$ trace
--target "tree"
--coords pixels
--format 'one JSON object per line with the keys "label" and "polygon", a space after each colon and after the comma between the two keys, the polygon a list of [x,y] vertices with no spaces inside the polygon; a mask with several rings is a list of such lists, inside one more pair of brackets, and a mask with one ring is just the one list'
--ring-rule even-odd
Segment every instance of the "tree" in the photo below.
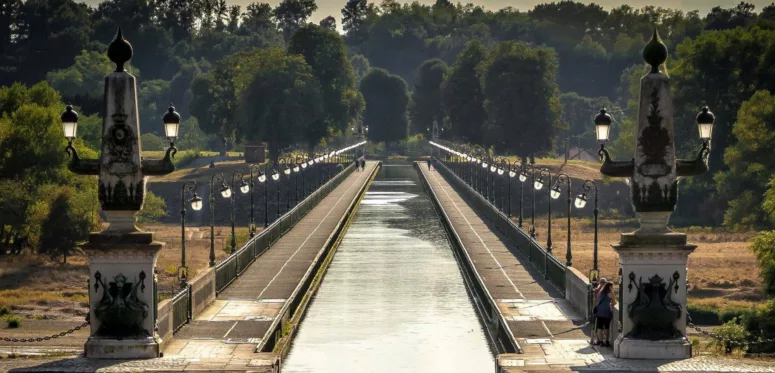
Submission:
{"label": "tree", "polygon": [[485,99],[485,106],[488,116],[486,144],[494,145],[498,150],[513,152],[524,158],[531,155],[551,150],[559,129],[561,112],[556,78],[557,62],[553,51],[545,48],[533,48],[522,42],[509,41],[500,43],[490,52],[487,59],[480,65],[482,86]]}
{"label": "tree", "polygon": [[63,263],[66,263],[68,254],[76,247],[77,242],[83,238],[87,232],[83,232],[77,219],[72,212],[71,199],[72,190],[64,189],[51,204],[50,211],[43,223],[41,228],[40,247],[39,252],[48,254],[52,259],[63,256]]}
{"label": "tree", "polygon": [[254,56],[256,65],[243,92],[238,97],[238,131],[239,137],[251,141],[265,141],[268,145],[271,159],[276,162],[280,153],[295,142],[305,140],[308,144],[320,139],[326,132],[320,133],[321,128],[326,129],[319,124],[324,121],[322,91],[311,67],[305,62],[303,57],[298,55],[289,55],[279,49],[265,49],[257,52]]}
{"label": "tree", "polygon": [[594,129],[594,117],[598,114],[600,109],[605,108],[616,116],[620,111],[607,97],[601,97],[593,98],[580,96],[574,92],[561,94],[560,99],[562,106],[562,121],[566,126],[566,130],[559,134],[560,140],[568,140],[570,146],[590,150],[594,150],[598,145]]}
{"label": "tree", "polygon": [[361,79],[368,73],[371,68],[369,61],[363,55],[359,54],[354,54],[350,60],[356,80],[356,82],[360,82]]}
{"label": "tree", "polygon": [[274,9],[273,14],[278,26],[282,31],[287,41],[295,31],[301,27],[312,14],[318,8],[314,0],[282,0],[278,6]]}
{"label": "tree", "polygon": [[477,67],[486,57],[487,50],[479,41],[471,41],[459,55],[451,72],[442,86],[443,103],[450,125],[453,138],[472,143],[480,143],[482,138],[482,132],[484,124],[487,118],[487,114],[484,108],[484,99]]}
{"label": "tree", "polygon": [[272,21],[273,11],[270,5],[266,3],[259,3],[255,2],[247,5],[247,10],[242,17],[242,28],[251,32],[257,32],[275,26]]}
{"label": "tree", "polygon": [[328,30],[335,31],[336,29],[336,19],[332,16],[328,16],[320,21],[319,25],[323,28]]}
{"label": "tree", "polygon": [[441,59],[431,59],[422,63],[418,69],[415,78],[414,89],[412,93],[412,102],[410,107],[411,121],[412,128],[411,133],[421,133],[428,134],[435,120],[440,126],[444,119],[444,114],[442,102],[442,85],[449,71],[449,67]]}
{"label": "tree", "polygon": [[[334,31],[310,24],[302,27],[293,34],[288,47],[288,53],[301,55],[314,73],[322,89],[323,105],[325,116],[323,121],[317,124],[323,127],[313,130],[317,135],[308,134],[311,140],[324,137],[328,126],[337,131],[344,131],[355,121],[359,118],[362,110],[362,101],[357,99],[352,100],[347,98],[359,94],[355,88],[355,77],[349,60],[344,42],[338,34]],[[313,141],[310,145],[314,145]]]}
{"label": "tree", "polygon": [[353,36],[361,31],[361,27],[367,15],[368,9],[367,0],[348,0],[341,12],[343,16],[342,23],[343,30],[349,35],[347,36],[354,35]]}
{"label": "tree", "polygon": [[137,215],[139,223],[152,223],[156,222],[161,218],[167,216],[165,200],[161,198],[147,190],[145,199],[142,208]]}
{"label": "tree", "polygon": [[718,192],[729,201],[729,206],[724,215],[724,225],[731,229],[758,229],[772,227],[773,219],[761,208],[765,192],[775,169],[775,161],[771,155],[772,149],[775,149],[775,97],[767,91],[757,91],[749,100],[743,103],[738,114],[738,121],[733,128],[733,133],[738,142],[724,151],[724,160],[730,171],[717,174],[716,179]]}
{"label": "tree", "polygon": [[383,69],[373,69],[360,81],[360,90],[366,103],[366,109],[364,115],[364,124],[369,127],[368,136],[370,140],[380,142],[395,142],[407,138],[408,124],[407,110],[409,102],[409,95],[405,81],[398,76],[394,75]]}

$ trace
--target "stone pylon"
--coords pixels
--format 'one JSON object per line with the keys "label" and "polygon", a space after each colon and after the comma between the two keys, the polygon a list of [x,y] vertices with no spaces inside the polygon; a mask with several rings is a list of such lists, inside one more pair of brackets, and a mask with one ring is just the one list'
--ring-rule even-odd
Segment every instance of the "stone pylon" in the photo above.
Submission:
{"label": "stone pylon", "polygon": [[667,58],[667,49],[656,32],[643,51],[645,61],[651,65],[651,70],[641,80],[635,157],[631,161],[613,162],[605,150],[600,150],[605,159],[601,172],[606,175],[631,178],[631,198],[641,225],[636,232],[622,234],[620,242],[612,247],[619,254],[622,279],[620,290],[620,302],[622,331],[614,344],[614,353],[616,357],[642,359],[677,359],[691,357],[691,346],[686,337],[687,259],[697,246],[687,243],[686,234],[672,232],[667,228],[668,219],[676,204],[677,192],[677,177],[695,175],[705,172],[707,168],[701,156],[694,160],[677,160],[675,153],[672,94],[669,77],[659,71],[659,67]]}
{"label": "stone pylon", "polygon": [[135,224],[137,212],[143,207],[147,175],[163,175],[174,171],[171,158],[176,150],[172,145],[163,160],[145,160],[141,158],[141,150],[135,78],[123,68],[132,56],[132,47],[123,37],[120,29],[108,49],[108,56],[116,65],[116,70],[105,78],[104,115],[101,152],[98,160],[80,159],[73,147],[68,149],[72,156],[68,169],[79,174],[99,176],[99,201],[110,225],[106,230],[90,234],[88,242],[81,245],[87,256],[89,269],[90,335],[85,345],[85,355],[89,358],[159,358],[161,341],[156,332],[157,305],[155,267],[158,254],[164,244],[154,241],[152,233],[139,231]]}

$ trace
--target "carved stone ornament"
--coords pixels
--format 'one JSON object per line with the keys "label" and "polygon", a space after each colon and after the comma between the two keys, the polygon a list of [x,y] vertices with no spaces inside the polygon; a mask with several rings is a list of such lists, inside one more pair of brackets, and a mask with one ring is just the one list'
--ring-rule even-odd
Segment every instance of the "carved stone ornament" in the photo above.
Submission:
{"label": "carved stone ornament", "polygon": [[99,303],[94,309],[95,315],[100,324],[95,336],[120,339],[145,338],[151,336],[151,333],[143,328],[142,323],[149,314],[149,306],[137,298],[138,289],[143,293],[145,288],[144,280],[146,276],[144,272],[139,273],[140,280],[133,283],[127,281],[126,275],[118,274],[107,285],[103,282],[101,273],[96,271],[94,288],[97,293],[101,287],[103,295]]}
{"label": "carved stone ornament", "polygon": [[[682,333],[676,328],[675,323],[681,316],[682,306],[672,299],[673,287],[677,287],[678,277],[675,273],[671,279],[669,284],[665,284],[663,278],[656,274],[644,284],[641,276],[637,285],[637,298],[627,306],[628,315],[633,323],[633,328],[625,337],[634,339],[661,340],[683,337]],[[630,286],[634,283],[634,273],[630,274]]]}

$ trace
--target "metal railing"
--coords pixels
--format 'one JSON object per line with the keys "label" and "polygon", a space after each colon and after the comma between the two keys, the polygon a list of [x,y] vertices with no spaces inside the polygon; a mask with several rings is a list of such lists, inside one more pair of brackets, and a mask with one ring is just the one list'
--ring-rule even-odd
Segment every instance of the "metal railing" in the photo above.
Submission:
{"label": "metal railing", "polygon": [[219,293],[235,280],[249,265],[297,223],[331,191],[339,185],[354,169],[354,165],[349,165],[302,201],[250,240],[236,252],[220,263],[216,265],[216,293]]}
{"label": "metal railing", "polygon": [[173,332],[177,331],[184,325],[190,321],[191,317],[191,286],[187,286],[171,299],[172,305]]}
{"label": "metal railing", "polygon": [[436,158],[437,171],[453,182],[453,187],[462,193],[473,207],[481,214],[485,215],[496,227],[502,234],[506,235],[519,250],[526,255],[535,268],[559,291],[564,295],[566,283],[566,265],[553,256],[534,239],[511,219],[483,196],[476,191],[465,181],[451,170],[442,159]]}

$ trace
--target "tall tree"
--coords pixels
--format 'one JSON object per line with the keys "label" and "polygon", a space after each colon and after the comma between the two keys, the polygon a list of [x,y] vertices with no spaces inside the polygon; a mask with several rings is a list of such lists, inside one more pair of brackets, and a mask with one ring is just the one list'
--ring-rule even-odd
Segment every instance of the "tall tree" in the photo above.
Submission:
{"label": "tall tree", "polygon": [[415,76],[414,88],[412,94],[412,102],[410,107],[411,121],[411,133],[421,133],[428,134],[432,127],[433,122],[437,121],[439,125],[442,125],[444,118],[444,114],[442,102],[442,85],[449,71],[449,66],[443,61],[439,59],[433,59],[423,62],[419,67]]}
{"label": "tall tree", "polygon": [[562,122],[565,124],[566,130],[559,134],[561,142],[558,146],[558,153],[562,152],[561,146],[563,141],[567,140],[570,147],[576,147],[589,150],[595,150],[597,143],[593,123],[595,117],[601,108],[605,108],[616,117],[620,117],[621,110],[615,107],[612,102],[605,97],[600,97],[592,98],[580,96],[574,92],[562,94],[559,99],[562,105]]}
{"label": "tall tree", "polygon": [[282,31],[287,41],[295,31],[300,28],[318,7],[315,2],[315,0],[282,0],[278,6],[274,9],[273,14],[278,26]]}
{"label": "tall tree", "polygon": [[470,41],[458,57],[451,72],[443,86],[443,104],[450,123],[453,138],[473,143],[481,143],[483,126],[487,118],[487,114],[484,108],[484,97],[481,86],[479,74],[477,67],[486,57],[487,52],[483,44],[477,41]]}
{"label": "tall tree", "polygon": [[289,53],[301,55],[313,71],[322,88],[325,117],[323,122],[318,124],[324,127],[320,129],[324,134],[327,126],[335,130],[342,131],[359,118],[362,110],[362,101],[355,97],[359,95],[355,87],[355,78],[352,66],[347,56],[347,52],[344,42],[337,32],[310,24],[302,27],[293,34],[288,48]]}
{"label": "tall tree", "polygon": [[524,158],[531,155],[551,150],[557,136],[561,111],[556,77],[557,71],[557,62],[553,51],[546,48],[534,48],[522,42],[508,41],[500,43],[491,50],[487,58],[481,65],[482,72],[481,78],[485,102],[485,108],[488,114],[488,132],[484,142],[504,151],[514,152]]}
{"label": "tall tree", "polygon": [[396,142],[407,138],[408,120],[407,112],[409,101],[409,95],[405,81],[397,75],[390,74],[387,70],[377,68],[372,70],[360,81],[360,89],[366,103],[366,109],[364,115],[364,124],[369,127],[368,136],[370,140],[380,142]]}
{"label": "tall tree", "polygon": [[239,122],[238,133],[240,137],[250,141],[264,141],[268,143],[270,156],[275,162],[283,150],[301,140],[313,145],[326,134],[325,129],[318,124],[323,121],[323,102],[320,85],[311,67],[305,62],[303,57],[298,55],[289,55],[279,49],[265,49],[257,52],[254,56],[256,64],[243,91],[239,96],[238,118]]}
{"label": "tall tree", "polygon": [[323,28],[328,30],[335,31],[336,29],[336,19],[332,16],[328,16],[320,21],[319,25]]}
{"label": "tall tree", "polygon": [[775,149],[775,97],[767,91],[758,91],[748,100],[743,103],[737,116],[738,120],[732,130],[738,142],[724,151],[724,160],[730,170],[716,175],[718,192],[729,201],[729,207],[724,215],[724,225],[731,229],[743,230],[767,228],[772,228],[774,220],[761,208],[764,194],[775,171],[775,160],[771,155],[772,149]]}
{"label": "tall tree", "polygon": [[361,27],[367,15],[368,9],[367,0],[348,0],[341,12],[343,16],[341,21],[343,29],[348,35],[354,37],[361,33],[362,29]]}

